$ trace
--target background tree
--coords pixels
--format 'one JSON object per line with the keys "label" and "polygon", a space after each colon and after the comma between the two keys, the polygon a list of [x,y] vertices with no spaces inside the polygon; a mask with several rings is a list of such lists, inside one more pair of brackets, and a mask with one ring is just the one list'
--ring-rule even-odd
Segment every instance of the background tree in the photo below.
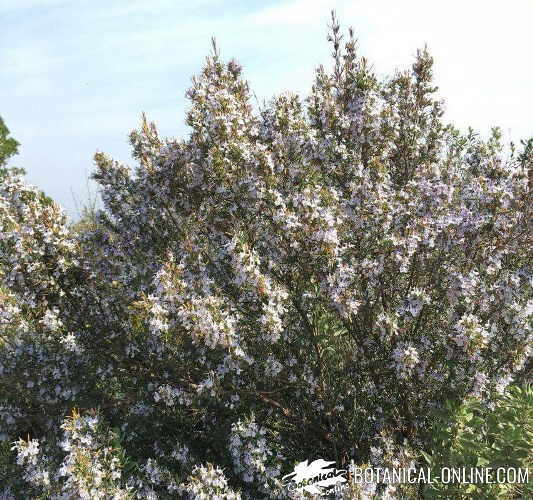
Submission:
{"label": "background tree", "polygon": [[9,158],[18,153],[18,148],[19,144],[16,140],[9,136],[9,130],[5,124],[2,118],[0,116],[0,167],[5,166]]}

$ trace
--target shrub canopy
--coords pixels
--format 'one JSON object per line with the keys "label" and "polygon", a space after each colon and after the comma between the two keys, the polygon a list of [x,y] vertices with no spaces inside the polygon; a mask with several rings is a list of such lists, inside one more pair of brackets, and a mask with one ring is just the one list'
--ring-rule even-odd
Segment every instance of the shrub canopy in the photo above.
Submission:
{"label": "shrub canopy", "polygon": [[[484,402],[505,388],[527,364],[531,347],[531,289],[530,244],[532,147],[506,153],[496,128],[487,141],[444,124],[432,77],[432,59],[426,50],[419,51],[411,69],[380,80],[358,54],[352,31],[344,42],[335,21],[330,36],[333,52],[332,69],[318,68],[308,98],[285,92],[256,110],[239,64],[223,62],[215,48],[187,94],[191,104],[186,120],[192,132],[185,140],[162,139],[143,115],[141,128],[131,133],[132,153],[139,164],[133,169],[97,152],[94,178],[99,182],[104,206],[93,223],[74,232],[59,207],[14,173],[6,170],[0,176],[0,421],[6,468],[0,483],[11,491],[51,498],[74,494],[82,498],[224,498],[284,496],[279,481],[295,462],[322,457],[346,465],[350,460],[380,464],[394,446],[416,449],[427,444],[431,415],[447,400],[460,401],[473,395]],[[17,464],[8,448],[16,440]]]}

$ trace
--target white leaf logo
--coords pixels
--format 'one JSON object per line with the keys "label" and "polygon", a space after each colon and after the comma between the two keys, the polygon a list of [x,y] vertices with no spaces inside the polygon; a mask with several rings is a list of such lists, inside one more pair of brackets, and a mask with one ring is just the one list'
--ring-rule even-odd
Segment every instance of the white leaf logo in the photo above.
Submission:
{"label": "white leaf logo", "polygon": [[338,484],[346,482],[346,470],[338,469],[329,466],[336,464],[334,461],[326,461],[322,459],[317,459],[310,463],[306,460],[296,465],[293,472],[287,475],[282,478],[283,484],[298,491],[305,491],[314,494],[320,494],[326,489]]}

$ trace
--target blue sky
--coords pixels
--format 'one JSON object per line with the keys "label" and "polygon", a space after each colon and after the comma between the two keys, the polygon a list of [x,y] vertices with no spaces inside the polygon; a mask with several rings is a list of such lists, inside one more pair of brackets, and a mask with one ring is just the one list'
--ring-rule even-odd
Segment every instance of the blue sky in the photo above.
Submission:
{"label": "blue sky", "polygon": [[485,134],[492,125],[500,125],[509,138],[533,137],[533,68],[531,64],[533,0],[453,0],[428,2],[421,0],[354,0],[350,1],[294,0],[279,1],[182,0],[0,0],[0,113],[16,139],[21,143],[20,153],[11,163],[27,169],[29,181],[45,190],[74,217],[78,214],[75,198],[83,201],[87,196],[87,179],[93,167],[92,156],[98,149],[129,163],[128,132],[138,125],[141,111],[145,111],[163,136],[183,136],[187,131],[183,121],[187,103],[184,96],[193,75],[199,71],[210,46],[210,37],[215,36],[224,59],[235,57],[244,67],[244,73],[260,100],[285,90],[307,92],[315,66],[328,62],[329,48],[325,40],[329,11],[335,7],[342,24],[354,26],[361,51],[382,75],[410,65],[417,48],[427,43],[436,61],[436,80],[447,103],[447,118],[463,128],[470,125]]}

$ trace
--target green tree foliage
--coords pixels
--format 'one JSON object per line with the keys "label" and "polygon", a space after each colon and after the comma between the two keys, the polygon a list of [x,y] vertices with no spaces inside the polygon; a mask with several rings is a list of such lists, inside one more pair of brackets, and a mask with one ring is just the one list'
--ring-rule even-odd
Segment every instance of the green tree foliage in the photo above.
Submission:
{"label": "green tree foliage", "polygon": [[477,467],[492,468],[495,472],[499,468],[512,468],[526,470],[529,466],[530,484],[445,484],[439,483],[424,488],[425,498],[443,498],[466,499],[471,498],[502,499],[529,498],[533,497],[533,416],[533,388],[529,385],[524,387],[512,386],[506,394],[498,397],[488,405],[476,399],[469,399],[460,404],[449,404],[447,410],[440,415],[433,426],[430,451],[424,454],[427,463],[433,468],[435,478],[439,476],[440,467],[472,468]]}
{"label": "green tree foliage", "polygon": [[18,153],[18,149],[19,143],[13,138],[8,136],[10,133],[2,118],[0,116],[0,168],[5,166],[10,157],[14,156]]}

